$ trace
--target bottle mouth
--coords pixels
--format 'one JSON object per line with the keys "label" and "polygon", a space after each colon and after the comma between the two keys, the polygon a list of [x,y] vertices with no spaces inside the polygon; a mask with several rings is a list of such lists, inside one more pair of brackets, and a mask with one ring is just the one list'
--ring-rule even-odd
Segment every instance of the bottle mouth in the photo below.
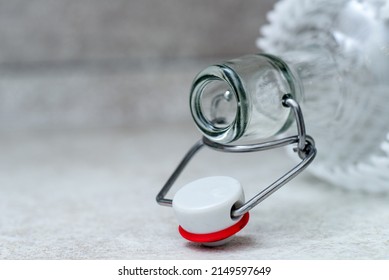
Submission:
{"label": "bottle mouth", "polygon": [[190,105],[192,116],[196,124],[205,136],[213,141],[221,143],[229,143],[239,138],[243,134],[246,121],[242,121],[246,116],[248,110],[242,110],[242,105],[247,104],[245,94],[239,78],[232,69],[224,65],[219,65],[215,66],[211,66],[199,73],[194,80],[191,92],[190,101]]}
{"label": "bottle mouth", "polygon": [[214,127],[216,129],[224,129],[230,126],[234,121],[236,117],[237,108],[238,106],[235,95],[230,87],[224,82],[221,80],[215,79],[208,82],[200,94],[200,108],[203,115],[207,124]]}

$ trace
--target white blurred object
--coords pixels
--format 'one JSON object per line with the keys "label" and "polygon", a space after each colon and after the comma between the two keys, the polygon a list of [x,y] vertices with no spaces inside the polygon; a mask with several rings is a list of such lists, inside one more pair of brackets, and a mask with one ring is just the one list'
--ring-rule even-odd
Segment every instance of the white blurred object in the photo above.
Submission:
{"label": "white blurred object", "polygon": [[303,107],[307,124],[307,131],[316,139],[318,150],[318,158],[310,170],[318,176],[337,185],[352,189],[359,189],[369,192],[389,192],[389,39],[389,1],[381,0],[360,1],[352,0],[285,0],[277,3],[273,11],[268,14],[269,24],[261,28],[262,37],[258,39],[257,45],[266,52],[280,57],[289,64],[303,81],[304,100]]}

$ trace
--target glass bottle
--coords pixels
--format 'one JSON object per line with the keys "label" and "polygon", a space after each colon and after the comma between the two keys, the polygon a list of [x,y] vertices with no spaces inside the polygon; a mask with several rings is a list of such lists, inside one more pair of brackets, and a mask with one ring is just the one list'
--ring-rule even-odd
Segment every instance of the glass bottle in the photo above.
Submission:
{"label": "glass bottle", "polygon": [[[340,186],[374,192],[389,191],[389,11],[389,1],[281,1],[270,16],[271,24],[263,30],[264,36],[259,42],[261,47],[272,52],[245,56],[208,67],[199,73],[193,81],[190,98],[190,107],[195,123],[205,136],[213,141],[225,144],[251,143],[286,133],[294,121],[290,110],[282,105],[282,98],[289,93],[300,103],[305,117],[307,132],[314,137],[318,151],[317,159],[310,170],[318,176]],[[294,26],[283,14],[297,8],[295,2],[306,2],[301,15],[294,13],[297,22]]]}

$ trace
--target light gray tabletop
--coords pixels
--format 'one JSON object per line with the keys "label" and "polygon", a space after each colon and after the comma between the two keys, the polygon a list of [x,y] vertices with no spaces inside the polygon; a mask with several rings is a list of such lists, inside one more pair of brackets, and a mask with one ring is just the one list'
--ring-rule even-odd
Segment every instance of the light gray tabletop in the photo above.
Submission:
{"label": "light gray tabletop", "polygon": [[[389,214],[388,197],[377,196],[344,191],[320,181],[306,173],[300,176],[251,211],[251,218],[248,225],[225,247],[209,248],[189,243],[180,237],[177,230],[177,223],[171,208],[157,205],[154,200],[156,194],[185,152],[199,136],[192,124],[137,127],[130,129],[109,129],[57,131],[14,132],[0,137],[1,156],[0,161],[0,259],[389,259]],[[175,189],[196,178],[211,175],[230,175],[241,181],[248,198],[294,164],[287,156],[285,151],[281,150],[241,155],[229,155],[207,150],[202,151],[193,161],[177,183]]]}

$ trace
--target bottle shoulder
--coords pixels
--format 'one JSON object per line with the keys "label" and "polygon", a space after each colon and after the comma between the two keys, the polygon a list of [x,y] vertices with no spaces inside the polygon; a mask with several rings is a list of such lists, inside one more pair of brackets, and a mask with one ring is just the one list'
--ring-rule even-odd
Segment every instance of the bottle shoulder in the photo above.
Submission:
{"label": "bottle shoulder", "polygon": [[[356,180],[345,180],[349,174],[351,178],[357,178],[351,174],[364,174],[358,177],[361,181],[373,180],[377,187],[382,181],[367,170],[374,170],[373,161],[378,162],[389,161],[388,146],[388,138],[389,126],[387,122],[389,115],[389,81],[386,76],[389,71],[389,1],[385,0],[356,1],[348,0],[304,1],[291,0],[280,1],[268,17],[270,23],[262,28],[262,36],[256,43],[263,50],[285,58],[297,72],[303,86],[304,96],[303,107],[307,123],[307,130],[316,139],[318,150],[318,157],[313,170],[318,175],[334,182],[343,180],[342,184],[351,186]],[[389,169],[377,166],[376,173],[389,181]]]}

